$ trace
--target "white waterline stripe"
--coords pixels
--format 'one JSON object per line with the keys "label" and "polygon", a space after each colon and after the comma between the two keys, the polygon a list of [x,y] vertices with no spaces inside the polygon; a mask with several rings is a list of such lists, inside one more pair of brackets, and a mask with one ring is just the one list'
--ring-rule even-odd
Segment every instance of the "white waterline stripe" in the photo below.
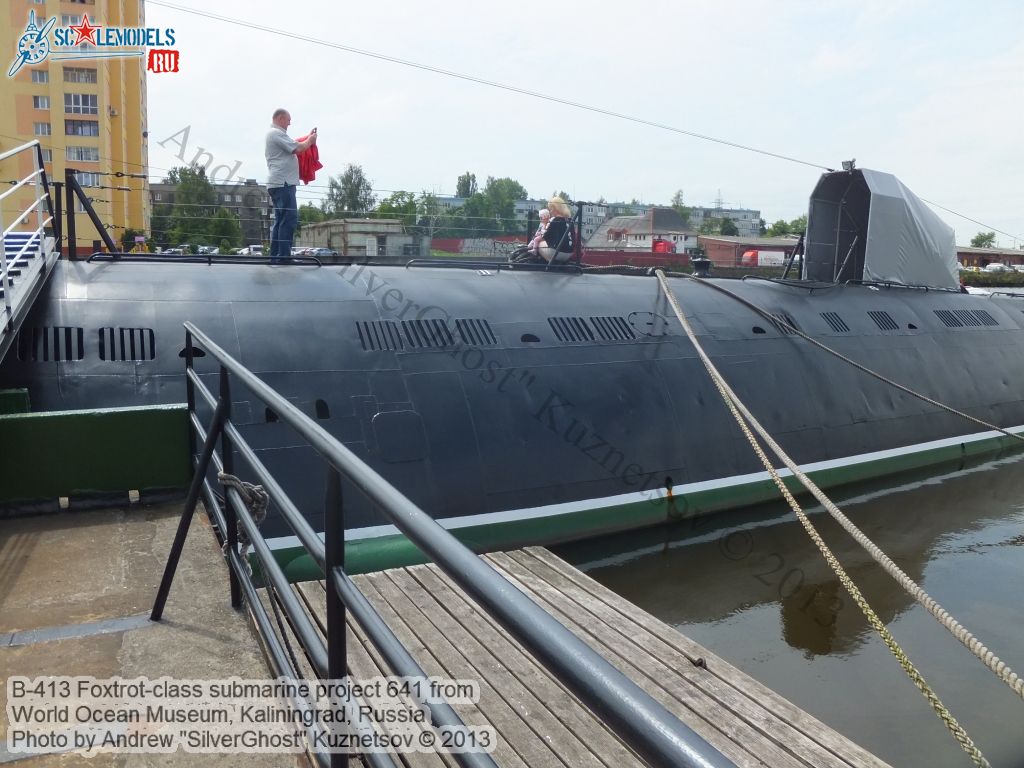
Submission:
{"label": "white waterline stripe", "polygon": [[[594,499],[588,499],[537,507],[477,514],[437,520],[440,525],[449,531],[461,528],[550,517],[629,504],[647,500],[654,489]],[[994,430],[947,438],[908,446],[801,465],[803,472],[811,473],[853,466],[935,450],[961,444],[973,443],[996,438],[1004,433]],[[673,495],[683,495],[766,481],[771,479],[767,470],[753,473],[673,486]],[[391,523],[346,531],[346,541],[358,541],[400,534],[398,528]],[[285,549],[297,547],[300,543],[296,535],[266,539],[270,549]],[[1024,425],[1005,429],[1008,433],[1017,434],[1024,433]],[[780,477],[789,477],[793,474],[784,466],[777,470]]]}

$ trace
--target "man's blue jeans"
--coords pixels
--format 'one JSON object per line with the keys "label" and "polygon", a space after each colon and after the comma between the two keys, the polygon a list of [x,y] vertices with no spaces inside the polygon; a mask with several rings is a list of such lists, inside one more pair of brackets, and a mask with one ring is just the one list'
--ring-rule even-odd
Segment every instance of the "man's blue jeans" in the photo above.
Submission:
{"label": "man's blue jeans", "polygon": [[290,258],[292,244],[298,220],[296,192],[296,187],[292,185],[270,188],[269,193],[273,202],[274,214],[274,222],[271,233],[270,256],[272,261]]}

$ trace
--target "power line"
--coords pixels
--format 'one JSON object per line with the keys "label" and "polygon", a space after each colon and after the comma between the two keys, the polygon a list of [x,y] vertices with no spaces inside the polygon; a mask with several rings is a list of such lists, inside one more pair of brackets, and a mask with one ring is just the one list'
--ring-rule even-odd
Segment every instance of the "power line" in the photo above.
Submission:
{"label": "power line", "polygon": [[680,128],[539,92],[462,73],[308,36],[158,0],[150,0],[150,5],[155,5],[281,36],[409,67],[552,102],[704,140],[824,170],[833,170],[826,166]]}

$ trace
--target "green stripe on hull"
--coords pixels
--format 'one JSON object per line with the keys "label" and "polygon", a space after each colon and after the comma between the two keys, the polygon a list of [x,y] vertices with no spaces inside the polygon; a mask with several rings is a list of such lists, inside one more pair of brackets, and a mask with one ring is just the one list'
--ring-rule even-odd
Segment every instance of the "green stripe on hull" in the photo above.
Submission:
{"label": "green stripe on hull", "polygon": [[[655,498],[618,505],[586,509],[554,515],[497,522],[450,529],[454,536],[476,552],[517,548],[532,544],[549,544],[677,521],[779,499],[779,491],[770,479],[759,478],[676,495],[671,506],[661,489]],[[909,450],[880,458],[853,462],[810,471],[808,475],[823,489],[878,478],[979,455],[1020,448],[1020,441],[1000,435],[919,450]],[[428,558],[401,533],[349,541],[346,547],[346,571],[355,574],[428,562]],[[322,574],[302,547],[276,549],[275,555],[291,581],[321,578]],[[785,477],[789,490],[799,493],[803,488],[794,477]]]}

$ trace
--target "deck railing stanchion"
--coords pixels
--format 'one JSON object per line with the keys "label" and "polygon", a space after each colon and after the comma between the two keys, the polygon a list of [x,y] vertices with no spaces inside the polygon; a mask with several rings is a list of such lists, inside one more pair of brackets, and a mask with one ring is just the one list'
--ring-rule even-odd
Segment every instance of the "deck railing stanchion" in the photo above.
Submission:
{"label": "deck railing stanchion", "polygon": [[[344,572],[344,523],[340,473],[328,463],[325,499],[325,522],[326,596],[328,667],[328,679],[340,681],[347,673],[345,607],[331,574],[336,569]],[[331,768],[344,768],[348,765],[347,756],[343,754],[331,753]]]}
{"label": "deck railing stanchion", "polygon": [[[227,494],[234,491],[226,488],[225,493],[224,516],[226,531],[222,532],[225,539],[226,552],[238,553],[238,546],[237,517],[233,506],[227,502]],[[220,371],[220,399],[224,406],[224,420],[229,421],[231,417],[231,400],[229,376],[227,368],[221,364]],[[232,442],[226,430],[221,432],[221,456],[224,473],[233,475],[235,473]],[[241,592],[237,574],[234,569],[229,567],[231,605],[235,609],[241,607]]]}
{"label": "deck railing stanchion", "polygon": [[195,469],[178,526],[159,589],[150,618],[154,621],[160,621],[189,528],[192,516],[198,501],[204,479],[218,439],[223,429],[225,418],[225,407],[223,399],[217,405],[204,443],[203,450]]}

